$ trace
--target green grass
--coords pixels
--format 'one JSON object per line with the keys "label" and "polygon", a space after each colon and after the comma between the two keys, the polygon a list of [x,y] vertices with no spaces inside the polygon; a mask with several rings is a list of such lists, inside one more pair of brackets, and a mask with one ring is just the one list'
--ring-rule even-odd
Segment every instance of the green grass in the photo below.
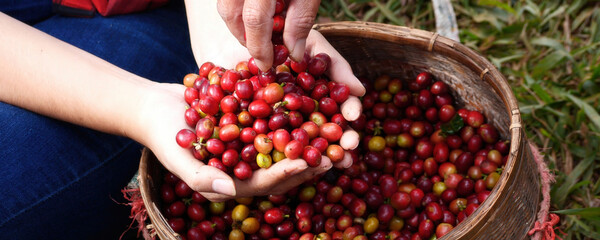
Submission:
{"label": "green grass", "polygon": [[[461,42],[482,54],[500,70],[508,80],[519,102],[528,138],[540,148],[557,180],[552,187],[552,210],[561,216],[560,229],[566,233],[562,239],[600,239],[600,179],[598,169],[600,165],[600,61],[600,1],[515,1],[485,0],[473,1],[452,1],[459,25]],[[331,0],[322,2],[318,13],[321,18],[329,18],[334,21],[351,20],[380,22],[435,31],[435,18],[430,1],[400,0]]]}

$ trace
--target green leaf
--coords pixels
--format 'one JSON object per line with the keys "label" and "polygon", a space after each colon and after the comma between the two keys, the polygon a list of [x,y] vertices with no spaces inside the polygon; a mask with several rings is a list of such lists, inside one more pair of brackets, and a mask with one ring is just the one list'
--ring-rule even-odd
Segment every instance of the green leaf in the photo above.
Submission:
{"label": "green leaf", "polygon": [[594,185],[592,189],[593,192],[591,192],[595,195],[596,195],[600,194],[600,179],[598,179],[598,180]]}
{"label": "green leaf", "polygon": [[584,217],[599,217],[600,215],[600,208],[596,207],[589,207],[591,208],[586,208],[568,209],[552,211],[554,213],[565,215],[576,215]]}
{"label": "green leaf", "polygon": [[339,0],[338,2],[340,5],[343,11],[349,19],[353,21],[357,20],[357,18],[353,13],[348,7],[344,0]]}
{"label": "green leaf", "polygon": [[541,11],[538,5],[537,5],[533,2],[531,0],[527,0],[526,3],[526,4],[523,8],[524,11],[526,11],[539,18],[540,16],[541,18]]}
{"label": "green leaf", "polygon": [[450,121],[443,124],[441,124],[440,128],[442,133],[446,135],[448,135],[457,134],[464,125],[464,122],[462,118],[457,114],[455,114],[455,115]]}
{"label": "green leaf", "polygon": [[473,16],[473,20],[480,23],[483,22],[487,22],[494,26],[497,30],[503,29],[500,23],[495,15],[487,11]]}
{"label": "green leaf", "polygon": [[578,14],[572,23],[572,29],[577,29],[585,20],[589,19],[593,12],[593,9],[587,9],[582,12],[578,13]]}
{"label": "green leaf", "polygon": [[558,40],[546,37],[541,37],[539,38],[535,38],[531,40],[531,44],[536,45],[545,46],[554,49],[561,54],[562,54],[570,60],[574,60],[570,53],[567,52],[563,44],[558,41]]}
{"label": "green leaf", "polygon": [[500,58],[489,57],[491,62],[498,68],[501,68],[501,65],[506,62],[510,62],[509,61],[521,59],[523,57],[524,53],[518,53],[516,54]]}
{"label": "green leaf", "polygon": [[507,11],[513,14],[517,13],[516,12],[509,4],[501,2],[497,0],[479,0],[478,3],[479,4],[485,6],[487,6],[498,7]]}
{"label": "green leaf", "polygon": [[[568,191],[571,192],[572,192],[582,187],[590,184],[590,181],[588,180],[583,180],[585,181],[581,181],[572,186],[570,190]],[[590,171],[586,171],[589,173],[590,173]],[[588,176],[584,177],[584,178],[588,178],[586,177]]]}
{"label": "green leaf", "polygon": [[568,98],[574,103],[581,109],[583,110],[594,125],[595,125],[596,131],[600,131],[600,114],[590,105],[586,102],[577,97],[574,96],[568,93],[564,93],[564,95]]}
{"label": "green leaf", "polygon": [[541,22],[540,26],[542,26],[548,22],[551,19],[558,16],[562,16],[567,8],[567,6],[566,5],[562,5],[554,11],[544,18],[545,19]]}
{"label": "green leaf", "polygon": [[569,195],[571,189],[576,183],[579,178],[584,172],[584,171],[588,170],[594,161],[594,157],[592,154],[588,154],[573,170],[567,177],[564,183],[560,185],[552,195],[552,201],[559,206],[563,206],[566,200]]}
{"label": "green leaf", "polygon": [[597,49],[598,45],[600,45],[600,42],[595,42],[595,43],[584,46],[580,48],[578,48],[572,51],[571,54],[574,57],[576,57],[582,54],[587,53],[591,50]]}
{"label": "green leaf", "polygon": [[377,0],[372,1],[374,2],[377,7],[386,18],[387,18],[393,23],[397,25],[404,25],[404,21],[398,18],[384,5]]}
{"label": "green leaf", "polygon": [[552,211],[554,213],[566,215],[570,215],[587,216],[600,216],[600,208],[595,207],[597,208],[579,208],[567,209]]}
{"label": "green leaf", "polygon": [[547,104],[553,101],[552,97],[551,97],[543,87],[537,83],[535,83],[531,85],[531,88],[542,101]]}
{"label": "green leaf", "polygon": [[554,49],[559,50],[565,51],[565,49],[563,45],[558,41],[555,39],[550,38],[546,37],[538,37],[540,38],[535,38],[531,40],[531,43],[535,45],[538,45],[550,47]]}
{"label": "green leaf", "polygon": [[[596,230],[592,229],[589,225],[582,221],[577,217],[568,215],[568,221],[572,221],[572,230],[578,233],[579,234],[580,233],[588,237],[584,239],[600,239],[600,234],[598,234]],[[569,238],[565,238],[568,239],[573,239],[573,237]]]}
{"label": "green leaf", "polygon": [[585,112],[581,109],[580,108],[577,112],[575,120],[575,126],[581,126],[581,124],[584,124],[584,121],[586,118]]}
{"label": "green leaf", "polygon": [[592,77],[589,79],[600,79],[600,65],[596,65],[598,66],[595,66],[593,70]]}
{"label": "green leaf", "polygon": [[573,14],[575,12],[579,11],[581,7],[585,4],[585,1],[579,0],[575,0],[574,2],[570,3],[568,9],[566,10],[567,14]]}
{"label": "green leaf", "polygon": [[559,51],[554,51],[554,52],[548,55],[538,62],[533,69],[532,76],[535,78],[539,78],[544,74],[545,74],[551,69],[558,65],[566,57],[564,53]]}
{"label": "green leaf", "polygon": [[595,8],[594,13],[594,17],[595,21],[592,21],[589,28],[591,32],[590,33],[592,37],[591,36],[591,40],[592,42],[596,42],[600,41],[600,35],[598,29],[598,25],[600,25],[600,10],[599,8]]}
{"label": "green leaf", "polygon": [[380,10],[377,8],[372,8],[370,9],[365,13],[363,17],[363,21],[368,21]]}

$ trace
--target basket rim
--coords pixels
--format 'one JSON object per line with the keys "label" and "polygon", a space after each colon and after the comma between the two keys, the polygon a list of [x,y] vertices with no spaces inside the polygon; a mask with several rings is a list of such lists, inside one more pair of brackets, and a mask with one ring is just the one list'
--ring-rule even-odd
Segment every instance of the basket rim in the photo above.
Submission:
{"label": "basket rim", "polygon": [[[148,166],[152,161],[157,162],[159,161],[149,148],[143,147],[142,154],[138,171],[139,173],[138,177],[140,190],[146,211],[151,220],[154,229],[156,234],[158,235],[160,239],[177,240],[181,239],[178,235],[174,234],[173,230],[169,226],[156,205],[152,200],[151,192],[153,183],[148,180],[151,180]],[[170,233],[172,234],[165,234]]]}
{"label": "basket rim", "polygon": [[518,174],[514,171],[520,151],[525,151],[526,140],[522,125],[518,103],[506,79],[493,64],[480,54],[461,43],[432,32],[408,27],[379,23],[359,21],[343,21],[317,24],[312,27],[326,37],[360,37],[390,42],[395,44],[415,46],[430,52],[441,51],[454,53],[449,56],[460,63],[464,63],[468,60],[472,60],[465,65],[479,75],[480,80],[490,83],[503,102],[510,119],[509,133],[510,145],[509,156],[499,180],[487,199],[471,216],[466,219],[452,231],[440,239],[463,239],[468,229],[483,223],[490,218],[489,213],[491,209],[502,204],[500,196]]}

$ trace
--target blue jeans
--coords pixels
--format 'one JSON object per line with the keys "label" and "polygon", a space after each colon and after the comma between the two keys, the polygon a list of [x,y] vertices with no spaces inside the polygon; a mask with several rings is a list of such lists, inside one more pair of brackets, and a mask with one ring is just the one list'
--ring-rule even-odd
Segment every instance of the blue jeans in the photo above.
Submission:
{"label": "blue jeans", "polygon": [[[1,102],[0,103],[0,239],[118,239],[131,222],[129,207],[118,203],[126,202],[120,190],[124,188],[135,173],[138,167],[142,146],[130,139],[107,134],[53,119]],[[198,71],[191,50],[184,7],[182,1],[173,1],[167,6],[147,12],[110,17],[74,18],[51,15],[51,0],[0,0],[0,10],[42,31],[91,53],[137,75],[159,82],[181,82],[185,74]]]}

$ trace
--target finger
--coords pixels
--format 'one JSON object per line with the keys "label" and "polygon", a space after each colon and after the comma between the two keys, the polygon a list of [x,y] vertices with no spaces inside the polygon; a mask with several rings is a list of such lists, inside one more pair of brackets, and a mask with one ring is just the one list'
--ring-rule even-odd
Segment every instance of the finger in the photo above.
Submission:
{"label": "finger", "polygon": [[346,84],[350,89],[352,95],[357,96],[363,96],[366,92],[366,90],[362,84],[354,74],[349,64],[329,42],[316,30],[311,30],[307,39],[307,47],[312,55],[323,52],[328,54],[331,59],[331,64],[327,72],[331,79],[337,82]]}
{"label": "finger", "polygon": [[254,172],[251,178],[246,180],[242,181],[236,179],[236,185],[238,190],[240,191],[239,196],[253,196],[267,193],[277,185],[289,178],[295,178],[295,176],[308,168],[305,160],[299,159],[296,160],[284,159],[265,169],[260,169]]}
{"label": "finger", "polygon": [[346,130],[342,135],[342,136],[340,140],[340,145],[343,149],[348,150],[352,150],[356,148],[358,146],[359,142],[359,135],[356,131],[349,129],[351,130]]}
{"label": "finger", "polygon": [[223,202],[232,199],[233,197],[228,195],[220,194],[212,192],[200,192],[208,201],[213,202]]}
{"label": "finger", "polygon": [[291,59],[299,62],[302,61],[304,55],[306,44],[306,39],[313,26],[319,6],[320,2],[319,0],[291,0],[288,7],[284,28],[283,39],[286,46],[289,50]]}
{"label": "finger", "polygon": [[338,168],[347,168],[351,166],[353,162],[351,154],[349,152],[345,152],[342,160],[334,164],[335,167]]}
{"label": "finger", "polygon": [[321,162],[318,166],[314,167],[310,167],[298,174],[288,178],[284,181],[281,182],[273,188],[271,192],[274,194],[284,194],[290,189],[303,183],[313,178],[318,175],[326,172],[333,166],[331,161],[327,156],[322,156]]}
{"label": "finger", "polygon": [[246,33],[246,46],[249,52],[255,59],[257,65],[262,71],[266,71],[271,68],[273,61],[273,48],[271,39],[273,24],[273,17],[275,10],[275,1],[253,0],[248,0],[244,2],[242,16]]}
{"label": "finger", "polygon": [[340,108],[342,113],[342,114],[346,120],[351,121],[357,120],[362,111],[362,104],[360,100],[355,96],[349,96],[347,100],[341,104]]}
{"label": "finger", "polygon": [[230,31],[241,44],[245,46],[245,42],[244,36],[245,34],[243,18],[242,19],[243,4],[244,0],[219,0],[217,4],[217,9],[221,17]]}
{"label": "finger", "polygon": [[[190,166],[186,174],[185,179],[188,179],[188,184],[193,190],[201,192],[212,192],[234,197],[232,196],[236,196],[236,191],[233,180],[232,178],[220,170],[211,166],[202,164],[199,166]],[[195,161],[199,163],[201,162]]]}

